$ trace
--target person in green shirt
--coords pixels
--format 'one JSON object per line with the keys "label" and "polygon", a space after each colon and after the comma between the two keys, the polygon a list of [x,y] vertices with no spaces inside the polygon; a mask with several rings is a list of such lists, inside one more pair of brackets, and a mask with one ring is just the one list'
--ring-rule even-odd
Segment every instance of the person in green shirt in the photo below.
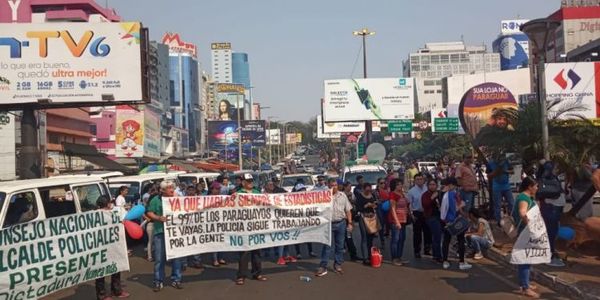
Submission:
{"label": "person in green shirt", "polygon": [[[522,181],[520,189],[521,193],[517,196],[513,211],[513,217],[518,226],[519,233],[524,230],[529,221],[527,216],[527,212],[536,205],[534,198],[538,189],[538,183],[530,177],[527,177]],[[539,298],[539,294],[535,291],[536,287],[530,284],[530,272],[531,264],[522,264],[518,266],[518,272],[519,284],[521,289],[521,293],[525,296],[533,298]]]}
{"label": "person in green shirt", "polygon": [[[165,247],[164,224],[167,220],[163,213],[162,197],[171,197],[175,196],[175,183],[172,181],[163,181],[160,185],[161,194],[153,197],[150,201],[147,211],[147,215],[154,224],[154,234],[153,238],[155,263],[154,261],[154,292],[159,292],[163,287],[163,283],[165,275],[166,251]],[[172,286],[176,289],[182,289],[183,287],[181,283],[182,279],[182,262],[179,258],[172,260],[172,276],[171,274]]]}
{"label": "person in green shirt", "polygon": [[[238,268],[236,283],[238,285],[243,285],[245,281],[246,274],[248,270],[248,263],[250,260],[252,266],[251,271],[252,278],[259,281],[265,281],[268,279],[262,274],[262,266],[260,252],[260,248],[255,250],[247,251],[241,253]],[[242,185],[240,189],[238,189],[236,193],[241,194],[260,194],[260,191],[254,188],[254,179],[251,173],[246,173],[242,175]]]}

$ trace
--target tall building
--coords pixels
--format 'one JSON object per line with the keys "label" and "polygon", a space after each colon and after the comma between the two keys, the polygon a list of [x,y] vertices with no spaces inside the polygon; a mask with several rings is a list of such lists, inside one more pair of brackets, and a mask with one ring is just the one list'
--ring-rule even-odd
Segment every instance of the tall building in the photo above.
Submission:
{"label": "tall building", "polygon": [[232,55],[232,68],[233,78],[232,76],[233,83],[243,84],[246,89],[251,89],[250,74],[250,68],[248,58],[248,53],[241,53],[233,52]]}
{"label": "tall building", "polygon": [[500,69],[500,58],[498,53],[488,53],[486,46],[467,46],[462,42],[442,42],[440,43],[427,43],[424,48],[419,49],[417,52],[409,54],[408,60],[404,62],[404,76],[409,77],[414,77],[416,84],[416,93],[415,110],[420,113],[442,108],[442,78],[456,74],[470,74],[499,71]]}
{"label": "tall building", "polygon": [[196,45],[185,42],[180,38],[179,34],[168,33],[163,36],[163,43],[169,46],[169,63],[170,92],[169,101],[171,117],[168,124],[175,128],[172,143],[181,143],[170,147],[167,145],[166,149],[177,149],[177,154],[197,151],[198,147],[198,138],[200,135],[200,118],[199,114],[200,108],[199,81],[197,53],[197,49]]}
{"label": "tall building", "polygon": [[[41,153],[48,155],[41,160],[47,165],[51,165],[58,170],[63,170],[69,167],[76,170],[84,168],[89,163],[74,156],[67,165],[63,148],[63,143],[68,143],[90,145],[93,135],[91,131],[93,123],[90,118],[90,110],[86,108],[72,108],[68,109],[50,109],[38,112],[38,123],[44,123],[46,130],[39,130]],[[48,0],[42,1],[26,0],[18,1],[0,1],[0,23],[35,23],[58,22],[116,22],[122,19],[114,10],[102,7],[93,0]],[[20,135],[17,135],[16,144],[20,147]],[[15,124],[18,129],[20,124]]]}
{"label": "tall building", "polygon": [[562,7],[547,18],[561,22],[555,33],[554,40],[548,45],[547,62],[553,62],[570,61],[570,52],[600,38],[600,7],[596,1],[565,1]]}
{"label": "tall building", "polygon": [[211,43],[211,52],[212,72],[213,80],[220,83],[233,83],[232,58],[231,43]]}
{"label": "tall building", "polygon": [[529,67],[528,66],[529,60],[529,40],[527,36],[520,31],[520,26],[530,20],[503,20],[500,27],[501,32],[497,39],[492,43],[493,53],[500,53],[500,60],[501,70],[509,70]]}

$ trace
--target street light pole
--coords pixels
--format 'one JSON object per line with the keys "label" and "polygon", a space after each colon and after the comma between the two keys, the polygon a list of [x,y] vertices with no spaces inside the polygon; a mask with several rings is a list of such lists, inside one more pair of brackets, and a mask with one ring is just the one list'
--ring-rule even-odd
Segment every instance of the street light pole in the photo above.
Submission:
{"label": "street light pole", "polygon": [[533,44],[536,51],[537,63],[537,75],[536,82],[538,99],[541,111],[542,137],[543,155],[546,160],[550,160],[549,145],[549,138],[547,114],[547,109],[546,92],[544,79],[545,69],[545,64],[547,60],[547,47],[551,37],[555,34],[556,29],[560,26],[560,22],[545,18],[532,20],[520,26],[521,31],[525,33]]}
{"label": "street light pole", "polygon": [[235,98],[237,98],[237,120],[238,140],[238,160],[239,170],[243,170],[242,151],[242,137],[241,122],[240,101],[240,97],[239,95]]}
{"label": "street light pole", "polygon": [[[367,78],[367,66],[366,43],[366,37],[369,36],[373,35],[376,33],[366,28],[361,29],[363,30],[353,32],[353,35],[362,37],[363,60],[363,78]],[[366,132],[365,138],[366,146],[368,146],[371,140],[372,129],[372,125],[371,121],[366,121],[365,124],[365,134]],[[357,141],[357,143],[359,142],[361,141]]]}

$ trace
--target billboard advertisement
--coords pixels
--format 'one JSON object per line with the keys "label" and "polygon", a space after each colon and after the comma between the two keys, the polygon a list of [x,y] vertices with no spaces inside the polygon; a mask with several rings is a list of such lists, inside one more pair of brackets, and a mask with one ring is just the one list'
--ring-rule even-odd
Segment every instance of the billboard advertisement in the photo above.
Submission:
{"label": "billboard advertisement", "polygon": [[142,47],[146,42],[143,37],[145,33],[139,22],[103,23],[90,23],[71,22],[67,23],[22,23],[4,24],[0,28],[0,65],[0,105],[8,107],[28,103],[40,103],[40,105],[63,104],[89,104],[100,105],[108,103],[113,105],[117,102],[141,102],[145,97],[142,70]]}
{"label": "billboard advertisement", "polygon": [[162,39],[162,43],[168,46],[171,53],[178,53],[191,55],[192,57],[197,58],[197,45],[183,41],[178,33],[166,33]]}
{"label": "billboard advertisement", "polygon": [[323,118],[325,122],[360,121],[374,120],[372,121],[402,119],[414,119],[414,78],[381,78],[379,79],[353,79],[325,80],[324,85]]}
{"label": "billboard advertisement", "polygon": [[501,70],[509,70],[521,68],[528,68],[529,52],[529,40],[527,36],[521,33],[522,34],[516,34],[501,36],[493,42],[492,46],[494,52],[500,54],[500,64]]}
{"label": "billboard advertisement", "polygon": [[286,136],[286,143],[289,144],[298,144],[302,142],[302,134],[300,133],[287,133]]}
{"label": "billboard advertisement", "polygon": [[501,35],[508,35],[512,34],[521,33],[520,26],[525,23],[529,21],[530,20],[524,19],[519,19],[515,20],[502,20],[501,23]]}
{"label": "billboard advertisement", "polygon": [[265,147],[267,139],[266,132],[266,122],[263,120],[249,120],[247,121],[242,121],[242,143],[246,144],[250,144],[254,147]]}
{"label": "billboard advertisement", "polygon": [[122,158],[140,158],[144,156],[144,128],[144,111],[137,110],[127,106],[118,106],[116,114],[116,134],[115,157]]}
{"label": "billboard advertisement", "polygon": [[559,110],[564,107],[582,106],[583,110],[575,113],[588,119],[596,121],[600,119],[600,96],[598,92],[600,88],[599,76],[596,75],[600,73],[600,63],[594,62],[579,62],[575,63],[556,63],[546,64],[545,76],[546,96],[548,101],[558,100],[559,104],[552,109]]}
{"label": "billboard advertisement", "polygon": [[317,138],[320,139],[332,139],[339,138],[341,137],[341,133],[337,132],[329,133],[325,133],[324,130],[324,123],[322,117],[322,115],[318,115],[317,118]]}
{"label": "billboard advertisement", "polygon": [[517,107],[517,102],[511,92],[505,87],[496,83],[483,83],[468,90],[463,97],[459,106],[459,116],[462,127],[465,129],[466,133],[470,135],[475,146],[485,146],[484,141],[488,138],[496,137],[508,131],[514,130],[514,117]]}
{"label": "billboard advertisement", "polygon": [[161,144],[160,117],[155,113],[149,109],[144,109],[144,133],[145,131],[144,140],[144,157],[152,158],[156,159],[160,159],[161,155]]}
{"label": "billboard advertisement", "polygon": [[280,145],[281,143],[281,139],[280,130],[278,129],[268,129],[267,132],[268,140],[268,144],[271,145]]}
{"label": "billboard advertisement", "polygon": [[237,149],[238,145],[239,134],[237,121],[208,121],[208,141],[210,149]]}
{"label": "billboard advertisement", "polygon": [[344,133],[357,132],[361,132],[365,131],[365,122],[323,122],[323,133]]}
{"label": "billboard advertisement", "polygon": [[[237,121],[208,121],[208,141],[210,149],[237,149],[239,136]],[[253,121],[242,121],[241,124],[242,129],[241,130],[242,143],[246,145],[251,145],[255,147],[262,147],[266,145],[267,139],[265,121],[263,120],[257,120]]]}

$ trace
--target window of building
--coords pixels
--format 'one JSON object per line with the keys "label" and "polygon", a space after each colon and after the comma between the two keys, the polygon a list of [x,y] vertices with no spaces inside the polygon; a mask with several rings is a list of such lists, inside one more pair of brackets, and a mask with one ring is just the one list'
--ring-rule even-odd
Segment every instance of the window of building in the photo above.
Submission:
{"label": "window of building", "polygon": [[35,194],[29,190],[28,192],[24,192],[15,194],[9,199],[8,206],[4,223],[2,228],[4,228],[18,224],[28,222],[34,220],[38,215],[38,209]]}
{"label": "window of building", "polygon": [[429,64],[430,62],[430,56],[426,55],[425,55],[421,57],[421,63],[424,64]]}
{"label": "window of building", "polygon": [[449,55],[445,54],[441,55],[440,56],[440,63],[445,64],[449,63]]}
{"label": "window of building", "polygon": [[436,93],[441,94],[442,92],[442,90],[436,90]]}
{"label": "window of building", "polygon": [[439,64],[440,62],[440,56],[438,55],[432,55],[431,58],[431,64]]}
{"label": "window of building", "polygon": [[60,144],[60,136],[56,134],[52,133],[48,134],[48,142],[52,144]]}
{"label": "window of building", "polygon": [[169,88],[170,100],[171,103],[175,103],[175,85],[173,80],[170,80]]}
{"label": "window of building", "polygon": [[458,63],[460,60],[460,55],[458,54],[451,54],[450,57],[450,62],[453,63]]}

